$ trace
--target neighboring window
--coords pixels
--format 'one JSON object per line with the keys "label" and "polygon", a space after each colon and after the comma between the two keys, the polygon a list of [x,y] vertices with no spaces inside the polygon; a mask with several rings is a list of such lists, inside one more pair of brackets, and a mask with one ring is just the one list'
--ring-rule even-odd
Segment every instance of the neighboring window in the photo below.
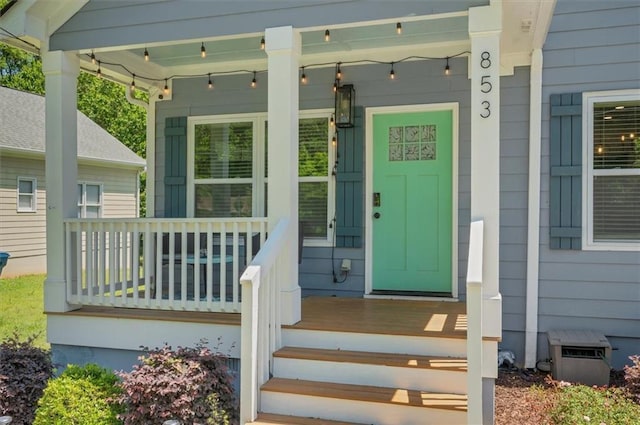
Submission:
{"label": "neighboring window", "polygon": [[78,218],[98,218],[102,217],[102,205],[103,201],[102,190],[102,185],[93,183],[78,183]]}
{"label": "neighboring window", "polygon": [[17,177],[17,212],[35,212],[37,209],[37,182],[36,178]]}
{"label": "neighboring window", "polygon": [[586,119],[585,180],[584,209],[586,217],[586,248],[605,249],[626,249],[640,247],[640,91],[619,93],[585,93],[583,106]]}
{"label": "neighboring window", "polygon": [[[192,167],[192,216],[197,217],[248,217],[266,214],[268,173],[267,156],[267,138],[268,126],[265,113],[226,117],[200,117],[191,119],[190,130],[190,155]],[[331,239],[329,231],[330,218],[333,213],[333,184],[330,166],[333,160],[329,127],[330,111],[306,111],[300,113],[299,128],[299,219],[304,225],[305,241],[309,244],[328,244]]]}

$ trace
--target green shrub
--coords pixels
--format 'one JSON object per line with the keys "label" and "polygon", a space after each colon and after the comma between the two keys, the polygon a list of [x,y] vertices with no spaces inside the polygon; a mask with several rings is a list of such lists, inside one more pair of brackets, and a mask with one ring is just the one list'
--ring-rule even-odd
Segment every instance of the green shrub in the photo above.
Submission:
{"label": "green shrub", "polygon": [[119,374],[122,379],[121,385],[123,392],[118,400],[124,405],[126,412],[120,416],[126,425],[146,425],[158,423],[170,418],[178,419],[187,424],[196,423],[219,425],[238,424],[238,416],[230,376],[226,364],[226,357],[209,349],[201,343],[192,348],[179,347],[175,352],[169,345],[149,351],[147,356],[140,357],[141,364],[135,366],[132,372]]}
{"label": "green shrub", "polygon": [[28,337],[26,341],[20,341],[18,335],[8,338],[0,343],[0,416],[8,415],[13,417],[12,425],[30,425],[33,421],[37,403],[53,371],[50,352],[32,345],[37,336]]}
{"label": "green shrub", "polygon": [[111,371],[94,364],[89,364],[83,367],[71,365],[57,378],[50,380],[38,405],[35,418],[34,425],[65,425],[72,424],[95,425],[111,425],[122,424],[116,417],[123,410],[114,400],[120,393],[117,376]]}
{"label": "green shrub", "polygon": [[614,388],[605,389],[578,385],[573,385],[560,388],[557,403],[550,413],[555,424],[591,424],[624,425],[637,425],[640,417],[640,406],[629,400],[622,389]]}

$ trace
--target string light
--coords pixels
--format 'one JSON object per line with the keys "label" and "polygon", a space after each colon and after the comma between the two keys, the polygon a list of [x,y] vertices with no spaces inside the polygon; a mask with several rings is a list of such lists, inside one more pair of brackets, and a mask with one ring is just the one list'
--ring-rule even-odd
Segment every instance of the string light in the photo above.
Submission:
{"label": "string light", "polygon": [[450,76],[449,56],[448,58],[447,56],[446,60],[446,64],[444,73],[448,76],[449,74]]}
{"label": "string light", "polygon": [[209,89],[213,89],[213,86],[214,88],[213,82],[211,78],[211,73],[209,73],[208,76],[208,87]]}
{"label": "string light", "polygon": [[206,49],[203,42],[202,41],[200,52],[201,57],[204,58],[206,57]]}
{"label": "string light", "polygon": [[337,65],[336,78],[337,80],[341,80],[342,78],[342,74],[340,65],[340,61]]}
{"label": "string light", "polygon": [[402,25],[399,21],[396,25],[396,33],[399,35],[403,34],[402,33]]}
{"label": "string light", "polygon": [[166,78],[165,80],[165,84],[163,90],[164,94],[167,95],[170,93],[169,87],[168,86],[168,82]]}
{"label": "string light", "polygon": [[327,29],[324,34],[324,38],[325,42],[329,42],[330,40],[330,31]]}
{"label": "string light", "polygon": [[395,78],[394,66],[394,62],[391,62],[391,69],[389,75],[389,79],[394,80]]}
{"label": "string light", "polygon": [[144,59],[147,63],[149,61],[150,57],[149,58],[149,53],[146,47],[145,46],[144,55]]}
{"label": "string light", "polygon": [[305,73],[305,67],[302,67],[301,82],[303,84],[307,84],[307,77]]}
{"label": "string light", "polygon": [[136,90],[135,79],[136,75],[134,74],[132,74],[132,80],[130,85],[130,89],[132,92]]}
{"label": "string light", "polygon": [[333,88],[333,92],[336,93],[338,88],[338,82],[336,81],[334,81]]}
{"label": "string light", "polygon": [[337,144],[337,138],[335,134],[332,138],[332,145],[334,148]]}
{"label": "string light", "polygon": [[96,57],[93,51],[92,50],[90,57],[92,64],[95,65],[96,63]]}
{"label": "string light", "polygon": [[266,38],[262,37],[260,43],[260,48],[261,50],[265,50],[265,39]]}
{"label": "string light", "polygon": [[252,89],[253,88],[256,88],[257,84],[256,75],[256,71],[253,71],[253,78],[250,85]]}
{"label": "string light", "polygon": [[332,127],[332,129],[335,125],[334,115],[332,114],[330,118],[330,127]]}
{"label": "string light", "polygon": [[98,67],[96,73],[97,78],[101,78],[102,77],[101,66],[101,62],[99,61],[97,61]]}

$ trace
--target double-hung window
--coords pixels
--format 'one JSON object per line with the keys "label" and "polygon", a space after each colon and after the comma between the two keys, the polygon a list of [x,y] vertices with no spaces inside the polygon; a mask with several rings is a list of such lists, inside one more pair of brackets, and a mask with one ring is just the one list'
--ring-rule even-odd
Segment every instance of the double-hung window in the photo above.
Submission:
{"label": "double-hung window", "polygon": [[[266,215],[268,191],[267,136],[268,128],[267,113],[206,117],[193,117],[189,119],[188,138],[189,142],[188,155],[189,170],[188,189],[188,216],[199,217],[246,217]],[[306,245],[327,245],[331,242],[330,225],[334,207],[334,185],[331,173],[334,157],[330,134],[330,110],[300,111],[299,122],[299,218],[303,225]],[[284,163],[277,166],[289,166]]]}
{"label": "double-hung window", "polygon": [[36,212],[37,208],[37,182],[36,178],[18,177],[17,180],[17,212]]}
{"label": "double-hung window", "polygon": [[583,132],[585,144],[583,151],[583,231],[584,249],[610,249],[617,250],[640,249],[640,91],[635,91],[597,92],[583,94]]}
{"label": "double-hung window", "polygon": [[103,189],[101,184],[97,183],[88,183],[84,182],[78,184],[78,218],[102,218],[103,194]]}

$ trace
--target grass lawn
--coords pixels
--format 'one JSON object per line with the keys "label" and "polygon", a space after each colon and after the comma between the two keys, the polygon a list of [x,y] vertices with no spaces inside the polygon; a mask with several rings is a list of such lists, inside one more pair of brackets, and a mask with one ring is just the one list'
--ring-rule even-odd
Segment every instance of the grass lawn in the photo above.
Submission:
{"label": "grass lawn", "polygon": [[3,340],[17,332],[21,340],[33,335],[38,335],[33,344],[39,347],[48,349],[49,345],[46,341],[46,318],[43,312],[43,285],[46,275],[30,275],[13,278],[0,278],[0,340]]}

